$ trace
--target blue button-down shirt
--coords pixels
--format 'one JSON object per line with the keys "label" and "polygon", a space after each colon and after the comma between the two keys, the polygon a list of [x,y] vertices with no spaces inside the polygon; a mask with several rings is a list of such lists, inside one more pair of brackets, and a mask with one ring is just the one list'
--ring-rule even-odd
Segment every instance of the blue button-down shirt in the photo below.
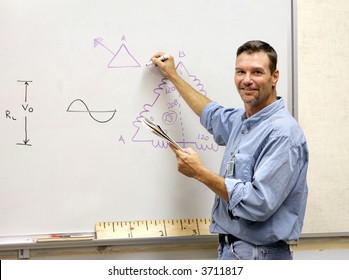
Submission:
{"label": "blue button-down shirt", "polygon": [[[298,123],[286,109],[282,98],[278,98],[275,102],[250,117],[246,118],[245,109],[224,108],[213,101],[207,105],[201,115],[201,122],[212,135],[217,143],[226,147],[219,174],[225,178],[225,184],[230,198],[228,202],[216,195],[212,211],[212,222],[210,228],[211,232],[231,234],[245,241],[258,245],[267,244],[281,240],[288,241],[298,239],[302,229],[308,193],[306,178],[308,163],[308,150],[305,137]],[[227,170],[232,169],[231,173]]]}

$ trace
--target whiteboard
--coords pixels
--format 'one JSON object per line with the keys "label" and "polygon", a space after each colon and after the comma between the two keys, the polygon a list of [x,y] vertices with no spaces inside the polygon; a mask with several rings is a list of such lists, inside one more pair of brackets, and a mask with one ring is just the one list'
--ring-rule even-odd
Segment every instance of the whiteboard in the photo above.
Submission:
{"label": "whiteboard", "polygon": [[0,236],[14,236],[53,233],[93,232],[96,222],[159,219],[198,218],[210,216],[213,193],[204,186],[178,173],[176,160],[168,145],[145,130],[139,120],[144,116],[156,122],[184,147],[191,147],[198,151],[209,168],[218,173],[222,151],[213,141],[211,136],[200,126],[198,119],[188,108],[172,85],[152,66],[144,66],[151,56],[160,49],[174,55],[178,72],[197,90],[226,106],[241,107],[242,103],[236,91],[233,78],[236,49],[247,40],[260,39],[268,42],[278,51],[280,75],[278,94],[284,98],[289,109],[295,107],[292,102],[294,94],[292,9],[290,1],[270,0],[266,1],[248,0],[221,1],[184,0],[121,1],[101,0],[89,1],[0,0],[0,112],[0,155]]}

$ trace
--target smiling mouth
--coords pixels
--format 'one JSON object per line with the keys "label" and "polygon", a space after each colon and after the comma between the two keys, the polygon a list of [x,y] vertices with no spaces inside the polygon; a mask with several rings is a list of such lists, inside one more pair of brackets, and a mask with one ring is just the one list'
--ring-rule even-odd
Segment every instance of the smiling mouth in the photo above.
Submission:
{"label": "smiling mouth", "polygon": [[257,91],[257,89],[245,88],[241,88],[241,91],[245,93],[252,93],[256,91]]}

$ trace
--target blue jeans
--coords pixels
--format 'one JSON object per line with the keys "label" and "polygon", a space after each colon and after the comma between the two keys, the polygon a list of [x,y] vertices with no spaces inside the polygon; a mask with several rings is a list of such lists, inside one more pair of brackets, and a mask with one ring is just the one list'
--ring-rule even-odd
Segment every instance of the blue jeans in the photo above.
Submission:
{"label": "blue jeans", "polygon": [[231,244],[225,243],[219,244],[218,251],[218,259],[223,260],[291,260],[293,259],[291,251],[288,244],[283,241],[281,241],[266,245],[254,245],[244,241],[237,241]]}

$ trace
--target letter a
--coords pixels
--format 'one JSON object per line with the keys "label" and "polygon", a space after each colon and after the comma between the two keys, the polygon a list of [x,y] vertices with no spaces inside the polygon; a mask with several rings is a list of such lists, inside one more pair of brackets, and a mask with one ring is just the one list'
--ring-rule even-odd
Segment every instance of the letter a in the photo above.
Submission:
{"label": "letter a", "polygon": [[126,144],[124,139],[122,135],[121,135],[119,139],[119,143],[120,142],[122,141],[125,145]]}

